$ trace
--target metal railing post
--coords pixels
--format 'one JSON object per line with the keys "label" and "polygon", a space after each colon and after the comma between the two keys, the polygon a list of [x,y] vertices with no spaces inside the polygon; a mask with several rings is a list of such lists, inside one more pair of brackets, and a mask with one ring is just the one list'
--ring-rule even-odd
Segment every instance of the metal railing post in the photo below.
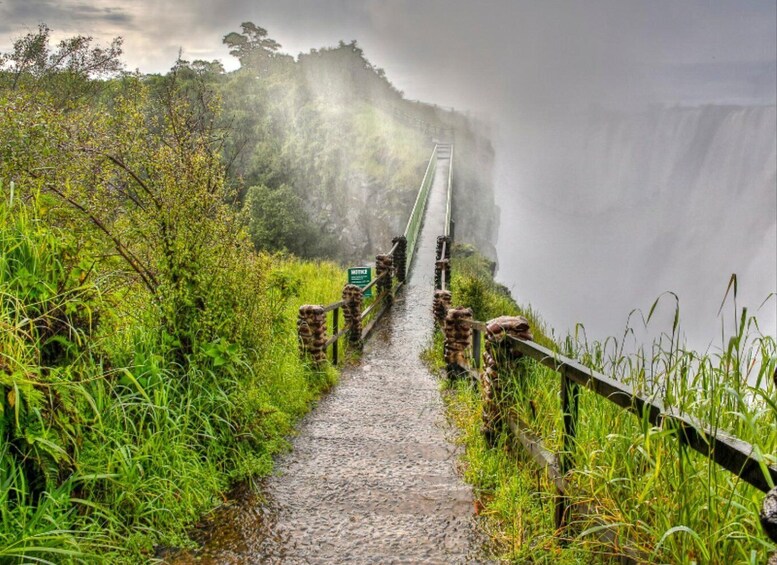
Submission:
{"label": "metal railing post", "polygon": [[[338,334],[339,328],[339,315],[340,307],[333,309],[332,318],[332,332],[335,337]],[[332,345],[332,355],[333,365],[337,366],[338,362],[338,352],[339,344],[338,346],[339,339],[335,339]]]}
{"label": "metal railing post", "polygon": [[482,332],[477,328],[473,328],[472,341],[472,350],[474,369],[479,370],[481,366],[481,346]]}
{"label": "metal railing post", "polygon": [[[573,453],[575,449],[579,402],[579,386],[567,376],[566,369],[560,370],[561,378],[560,398],[563,417],[562,444],[562,450],[559,455],[560,471],[563,477],[573,469],[574,457]],[[558,492],[556,497],[555,514],[555,522],[557,529],[562,530],[566,528],[570,521],[570,509],[569,498],[564,492]]]}

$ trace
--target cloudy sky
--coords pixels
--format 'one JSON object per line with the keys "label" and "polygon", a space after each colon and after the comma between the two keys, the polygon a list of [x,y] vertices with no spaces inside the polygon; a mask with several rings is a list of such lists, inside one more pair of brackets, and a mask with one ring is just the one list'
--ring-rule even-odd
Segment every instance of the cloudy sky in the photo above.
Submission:
{"label": "cloudy sky", "polygon": [[[731,271],[739,274],[742,297],[754,308],[777,286],[777,188],[773,188],[777,157],[773,111],[708,112],[701,117],[681,112],[662,114],[663,129],[654,129],[639,113],[651,106],[739,105],[750,108],[775,105],[777,86],[777,1],[737,0],[588,0],[584,1],[300,0],[0,0],[0,50],[7,50],[13,39],[45,22],[61,36],[85,33],[105,42],[120,34],[125,40],[126,67],[147,72],[168,71],[181,50],[185,59],[221,59],[229,69],[236,66],[220,42],[223,36],[248,20],[262,26],[290,55],[356,38],[367,54],[408,97],[473,111],[492,120],[497,154],[497,192],[503,216],[500,234],[500,277],[524,301],[531,301],[562,333],[580,320],[589,324],[599,336],[619,331],[631,307],[648,308],[657,294],[666,289],[679,292],[696,345],[707,343]],[[682,168],[667,134],[698,141],[694,146],[714,149],[713,154],[692,154],[692,161],[704,162],[695,178],[680,170],[692,190],[671,186],[678,196],[639,200],[657,186],[620,186],[625,177],[639,185],[639,174],[611,170],[636,160],[644,166]],[[590,140],[607,134],[607,127],[620,131],[632,151],[629,155]],[[636,117],[612,124],[591,123],[591,116],[602,110]],[[579,203],[577,184],[599,185],[599,193],[573,210],[571,203]],[[767,332],[774,333],[777,317],[774,299],[763,313]],[[640,147],[639,136],[663,135],[667,143]],[[588,157],[603,161],[595,173],[581,162]],[[759,156],[757,163],[730,157],[741,152]],[[650,170],[649,179],[662,179],[661,171]],[[533,233],[525,247],[516,242]]]}
{"label": "cloudy sky", "polygon": [[226,0],[0,0],[0,48],[8,48],[13,39],[44,21],[60,35],[87,34],[105,41],[120,34],[125,40],[127,66],[145,72],[165,72],[182,49],[185,59],[222,59],[228,68],[236,66],[220,42],[222,37],[248,19],[264,27],[291,54],[356,38],[374,63],[386,69],[392,80],[411,97],[475,109],[493,106],[494,97],[505,98],[518,93],[548,109],[548,101],[565,102],[571,85],[578,99],[587,101],[595,97],[613,100],[626,91],[637,98],[753,100],[774,98],[775,2],[650,0],[639,2],[615,0],[559,1],[363,0]]}

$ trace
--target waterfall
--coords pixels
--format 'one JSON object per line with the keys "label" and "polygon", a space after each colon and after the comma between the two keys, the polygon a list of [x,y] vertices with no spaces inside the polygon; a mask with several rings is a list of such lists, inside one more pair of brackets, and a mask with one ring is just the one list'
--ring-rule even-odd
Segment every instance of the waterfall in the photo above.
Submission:
{"label": "waterfall", "polygon": [[[518,291],[518,300],[533,302],[561,332],[582,321],[598,337],[620,333],[631,308],[648,309],[658,294],[669,290],[679,294],[683,324],[691,345],[703,348],[720,335],[721,321],[715,318],[731,273],[737,273],[740,284],[740,305],[748,304],[753,313],[769,293],[777,291],[777,115],[774,106],[705,105],[696,107],[652,107],[639,113],[623,114],[592,112],[577,123],[516,133],[511,142],[526,150],[524,158],[501,164],[499,179],[504,212],[499,244],[501,280]],[[758,313],[763,332],[775,334],[775,301]],[[534,232],[532,249],[515,245],[515,224],[521,225],[521,233]],[[539,249],[552,253],[556,260],[543,262]]]}

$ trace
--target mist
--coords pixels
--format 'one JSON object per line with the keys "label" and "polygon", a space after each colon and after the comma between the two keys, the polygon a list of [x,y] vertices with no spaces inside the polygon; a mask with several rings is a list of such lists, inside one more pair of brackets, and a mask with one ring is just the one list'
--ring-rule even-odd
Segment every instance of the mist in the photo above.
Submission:
{"label": "mist", "polygon": [[[537,10],[526,25],[536,32],[527,42],[535,58],[528,69],[523,61],[510,66],[512,79],[500,108],[497,153],[497,200],[503,211],[497,247],[500,264],[498,278],[512,289],[518,301],[531,303],[561,335],[582,322],[589,337],[600,339],[622,333],[632,310],[641,309],[645,316],[662,292],[678,295],[681,325],[691,347],[721,346],[721,332],[733,332],[732,299],[718,316],[732,273],[737,274],[737,305],[757,314],[762,332],[775,335],[775,290],[777,286],[777,123],[775,112],[775,5],[645,5],[601,3],[567,11],[560,17],[551,9]],[[672,295],[665,295],[656,331],[670,331],[675,304]]]}
{"label": "mist", "polygon": [[56,29],[83,33],[125,35],[128,66],[147,72],[167,70],[179,48],[187,58],[228,58],[219,40],[247,19],[265,27],[290,55],[356,38],[366,55],[406,96],[478,114],[491,124],[496,152],[495,190],[501,214],[496,245],[499,263],[498,279],[510,288],[519,302],[532,304],[561,336],[583,322],[590,337],[620,335],[633,308],[647,312],[659,294],[673,292],[679,297],[681,323],[692,347],[720,344],[721,325],[731,328],[732,303],[717,316],[732,273],[737,274],[737,305],[757,314],[762,333],[777,334],[777,301],[767,299],[777,288],[777,127],[775,120],[777,80],[777,6],[774,1],[692,1],[464,2],[448,1],[288,2],[239,0],[215,4],[178,0],[171,10],[143,9],[156,3],[139,0],[130,9],[109,0],[96,2],[87,19],[73,21],[81,3],[71,2],[73,11],[8,0],[1,7],[0,44],[11,44],[6,31],[45,20]]}
{"label": "mist", "polygon": [[583,323],[590,339],[622,335],[632,311],[639,308],[646,318],[655,300],[662,295],[651,335],[671,329],[677,295],[682,330],[692,348],[718,347],[734,328],[733,292],[718,315],[733,273],[737,275],[737,306],[757,315],[762,333],[777,334],[777,302],[771,294],[777,289],[777,119],[775,112],[777,29],[774,3],[632,2],[550,3],[464,5],[442,17],[441,10],[412,8],[416,26],[429,25],[431,48],[440,59],[442,76],[458,83],[455,91],[423,93],[449,104],[466,106],[490,118],[496,132],[496,198],[502,212],[498,238],[499,280],[511,289],[518,302],[531,304],[561,336]]}

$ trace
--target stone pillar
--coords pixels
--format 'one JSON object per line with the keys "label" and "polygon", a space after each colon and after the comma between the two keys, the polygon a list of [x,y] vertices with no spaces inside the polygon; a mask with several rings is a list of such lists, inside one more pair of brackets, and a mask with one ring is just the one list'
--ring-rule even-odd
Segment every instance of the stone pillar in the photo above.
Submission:
{"label": "stone pillar", "polygon": [[434,294],[433,311],[435,320],[439,327],[443,327],[448,309],[451,307],[451,292],[447,290],[435,290]]}
{"label": "stone pillar", "polygon": [[[769,491],[764,499],[760,516],[760,521],[763,529],[772,542],[777,543],[777,486]],[[777,565],[777,553],[773,553],[770,557],[767,565]],[[774,377],[777,378],[777,370]]]}
{"label": "stone pillar", "polygon": [[304,305],[299,308],[298,320],[297,323],[300,347],[302,355],[309,355],[315,364],[319,365],[326,361],[326,317],[323,307],[316,305]]}
{"label": "stone pillar", "polygon": [[393,260],[392,256],[390,255],[381,254],[376,256],[376,278],[380,277],[385,274],[381,280],[376,285],[376,290],[379,295],[385,293],[385,302],[390,304],[393,300],[392,290]]}
{"label": "stone pillar", "polygon": [[532,340],[533,338],[528,321],[523,317],[502,316],[491,320],[487,324],[485,340],[484,364],[485,370],[482,375],[483,413],[483,431],[489,445],[493,446],[504,424],[504,414],[508,408],[504,402],[504,392],[503,385],[505,377],[518,368],[518,362],[522,356],[514,346],[515,342],[513,338]]}
{"label": "stone pillar", "polygon": [[403,282],[406,280],[407,270],[407,239],[403,236],[397,236],[392,239],[392,245],[396,245],[396,248],[394,252],[393,260],[396,278],[399,282]]}
{"label": "stone pillar", "polygon": [[349,340],[350,344],[356,347],[361,347],[362,343],[361,335],[362,333],[362,323],[361,316],[363,297],[362,289],[358,285],[348,284],[343,289],[342,297],[344,302],[343,311],[345,326],[349,328]]}
{"label": "stone pillar", "polygon": [[472,330],[464,321],[473,319],[473,314],[471,308],[457,307],[448,309],[444,321],[443,329],[444,335],[444,355],[446,366],[446,371],[449,378],[455,378],[467,372],[466,352],[471,347]]}

